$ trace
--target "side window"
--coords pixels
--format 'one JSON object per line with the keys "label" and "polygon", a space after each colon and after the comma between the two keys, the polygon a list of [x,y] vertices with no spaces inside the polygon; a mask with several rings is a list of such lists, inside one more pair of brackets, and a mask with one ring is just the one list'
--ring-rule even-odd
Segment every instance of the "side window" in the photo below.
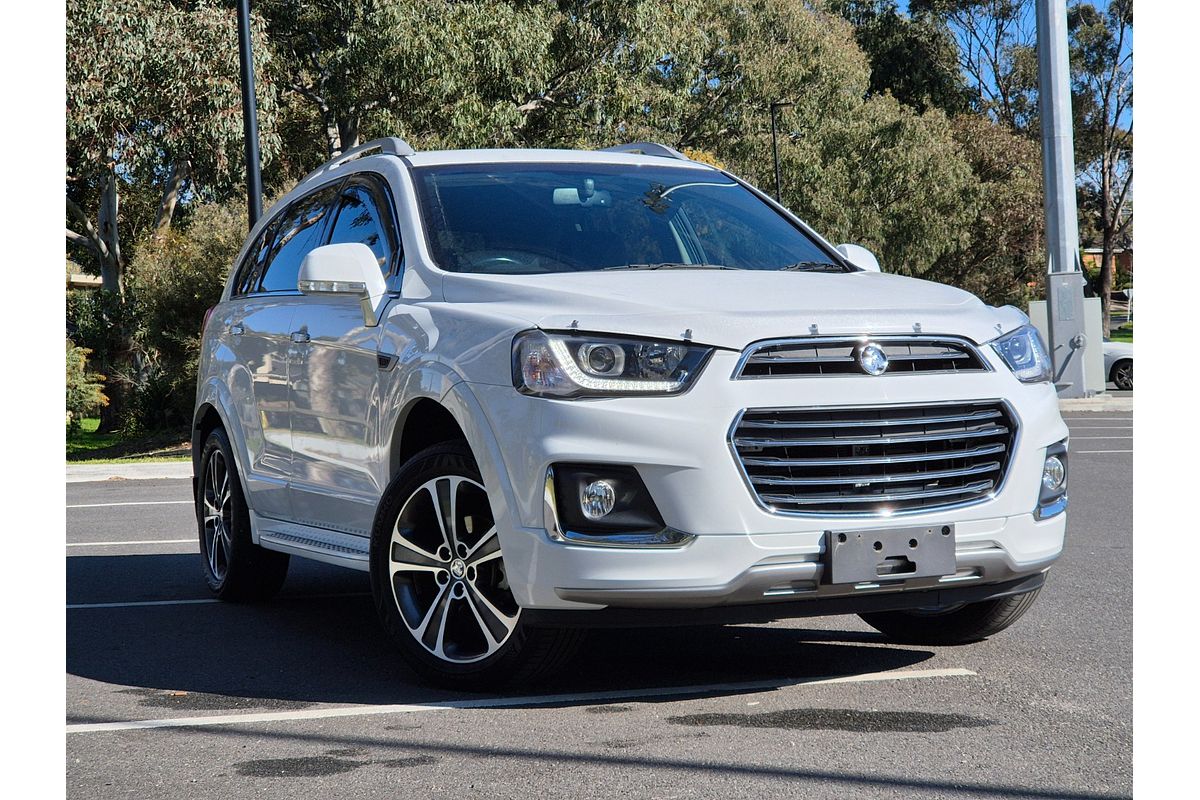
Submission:
{"label": "side window", "polygon": [[232,292],[233,296],[237,296],[256,291],[263,264],[270,251],[270,247],[278,220],[274,220],[266,225],[260,233],[252,246],[248,248],[244,259],[240,267]]}
{"label": "side window", "polygon": [[269,252],[265,257],[260,290],[269,292],[284,291],[296,291],[300,264],[309,251],[321,245],[326,219],[337,192],[337,186],[331,186],[313,193],[294,202],[272,226]]}
{"label": "side window", "polygon": [[339,202],[339,208],[329,241],[330,244],[355,242],[365,244],[373,251],[384,274],[388,275],[392,262],[392,255],[399,249],[393,232],[390,207],[365,185],[355,183],[343,189]]}

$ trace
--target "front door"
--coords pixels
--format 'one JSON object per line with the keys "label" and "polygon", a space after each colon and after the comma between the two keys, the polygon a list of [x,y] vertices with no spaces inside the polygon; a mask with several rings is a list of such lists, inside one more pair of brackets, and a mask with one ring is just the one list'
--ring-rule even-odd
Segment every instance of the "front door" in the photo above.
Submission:
{"label": "front door", "polygon": [[317,190],[297,200],[267,225],[248,253],[241,269],[228,320],[227,340],[234,353],[235,373],[229,376],[229,384],[238,402],[238,411],[250,461],[246,473],[250,508],[265,516],[284,519],[292,517],[290,483],[292,476],[293,449],[289,394],[290,368],[295,346],[293,332],[298,303],[303,299],[297,288],[297,273],[303,257],[323,240],[332,205],[337,196],[339,183]]}
{"label": "front door", "polygon": [[[293,452],[292,475],[292,512],[298,522],[365,536],[369,535],[385,478],[380,432],[380,369],[378,351],[383,326],[366,327],[360,305],[354,298],[315,295],[302,298],[292,323],[296,338],[290,368],[290,408]],[[342,190],[328,240],[330,244],[358,242],[373,249],[386,276],[401,257],[387,189],[368,175],[350,177]]]}

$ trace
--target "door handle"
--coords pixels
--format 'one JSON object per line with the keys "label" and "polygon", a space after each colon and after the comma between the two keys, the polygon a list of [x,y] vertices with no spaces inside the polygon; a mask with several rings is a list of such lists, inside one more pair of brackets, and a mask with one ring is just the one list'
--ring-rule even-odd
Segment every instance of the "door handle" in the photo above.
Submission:
{"label": "door handle", "polygon": [[235,323],[230,326],[230,333],[235,336],[239,336],[244,334],[245,330],[243,325],[239,323]]}
{"label": "door handle", "polygon": [[307,331],[302,330],[291,333],[291,341],[295,343],[306,343],[310,341],[310,337]]}

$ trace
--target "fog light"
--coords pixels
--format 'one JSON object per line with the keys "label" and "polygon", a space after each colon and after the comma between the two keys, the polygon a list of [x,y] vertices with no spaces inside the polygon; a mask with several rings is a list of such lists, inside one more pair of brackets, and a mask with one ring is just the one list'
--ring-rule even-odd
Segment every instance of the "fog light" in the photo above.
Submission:
{"label": "fog light", "polygon": [[1066,474],[1066,469],[1061,459],[1057,456],[1051,455],[1045,460],[1042,478],[1042,485],[1048,491],[1056,491],[1062,488]]}
{"label": "fog light", "polygon": [[597,520],[607,515],[613,510],[616,500],[616,493],[612,484],[605,480],[598,480],[588,483],[581,491],[581,508],[585,516],[590,520]]}

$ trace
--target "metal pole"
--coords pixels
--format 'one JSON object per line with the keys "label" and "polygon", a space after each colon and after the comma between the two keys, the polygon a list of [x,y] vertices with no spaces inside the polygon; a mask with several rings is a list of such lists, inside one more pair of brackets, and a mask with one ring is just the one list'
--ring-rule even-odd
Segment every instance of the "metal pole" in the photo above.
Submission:
{"label": "metal pole", "polygon": [[1048,264],[1047,289],[1047,316],[1056,386],[1061,397],[1084,397],[1087,393],[1084,372],[1085,325],[1083,295],[1084,278],[1080,263],[1076,197],[1066,11],[1066,0],[1036,0],[1039,88]]}
{"label": "metal pole", "polygon": [[771,102],[770,107],[771,135],[772,139],[772,149],[775,178],[775,198],[777,202],[781,202],[781,176],[777,142],[776,109],[783,107],[788,107],[794,104],[790,102]]}
{"label": "metal pole", "polygon": [[239,48],[247,180],[249,227],[253,227],[262,213],[262,183],[261,179],[259,141],[256,108],[255,81],[251,45],[251,33],[249,11],[249,0],[239,0],[238,7]]}

